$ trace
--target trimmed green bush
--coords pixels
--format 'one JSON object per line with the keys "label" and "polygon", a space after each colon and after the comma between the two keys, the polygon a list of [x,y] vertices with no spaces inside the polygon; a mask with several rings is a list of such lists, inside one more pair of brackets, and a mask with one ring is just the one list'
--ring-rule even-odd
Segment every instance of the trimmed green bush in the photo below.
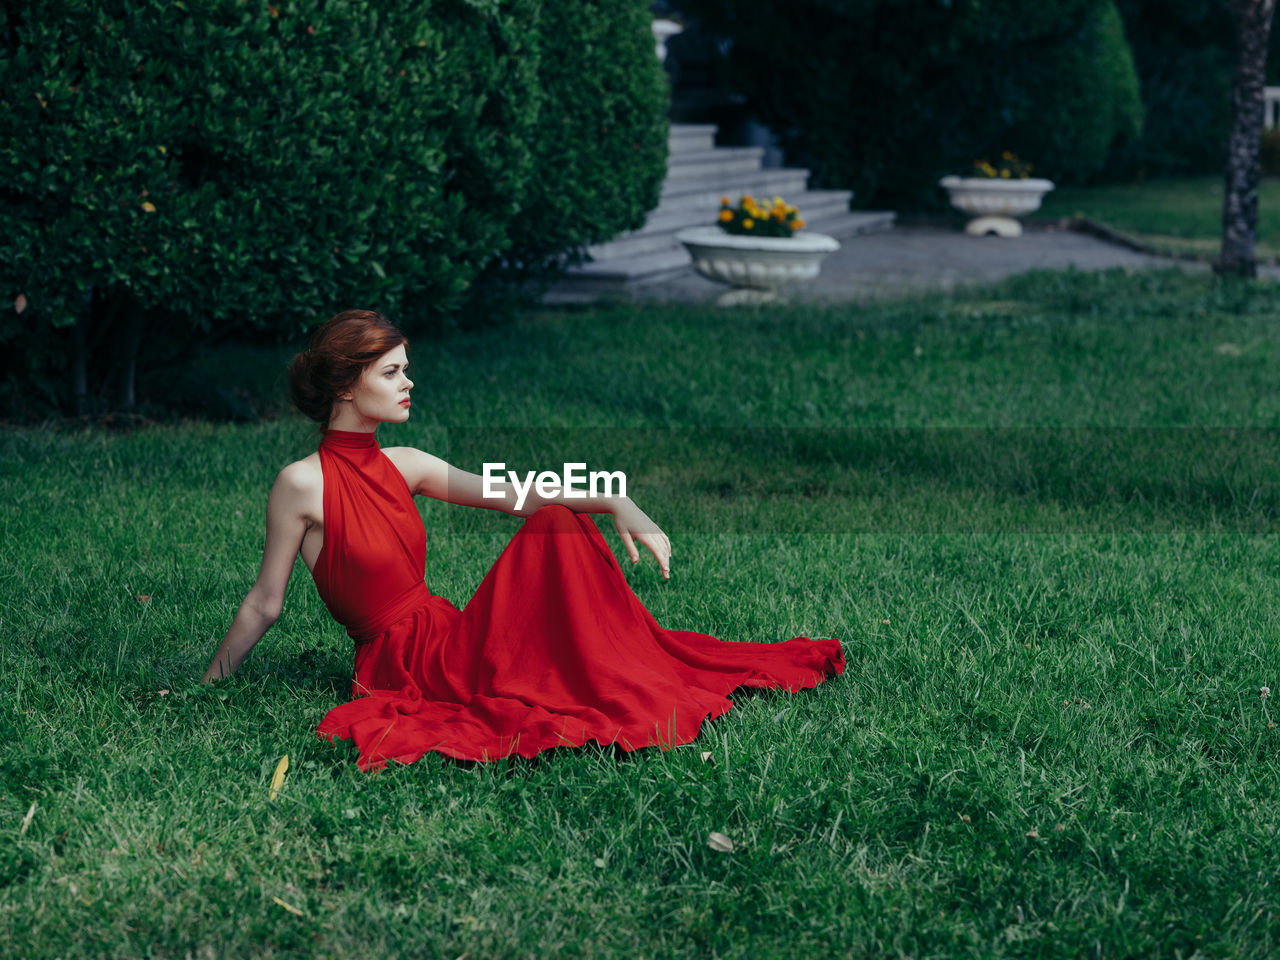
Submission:
{"label": "trimmed green bush", "polygon": [[534,150],[536,173],[522,199],[525,212],[512,223],[509,261],[527,269],[541,269],[559,262],[562,254],[642,226],[647,212],[657,206],[666,168],[669,92],[665,75],[655,54],[649,5],[641,0],[581,0],[575,3],[551,3],[543,5],[539,30],[542,48],[537,82],[545,94]]}
{"label": "trimmed green bush", "polygon": [[[5,202],[0,227],[0,267],[9,296],[25,296],[26,311],[4,310],[0,340],[24,354],[7,362],[32,364],[31,350],[49,351],[48,373],[66,348],[84,369],[77,379],[78,408],[92,407],[94,383],[111,388],[115,404],[132,406],[132,368],[140,345],[173,347],[175,326],[187,335],[220,324],[290,333],[351,302],[393,305],[411,298],[454,307],[484,263],[503,245],[510,206],[531,165],[528,141],[539,99],[530,47],[536,4],[295,0],[273,4],[227,0],[188,5],[170,0],[38,0],[22,8],[6,7],[0,70],[0,178]],[[70,325],[75,336],[57,340],[43,334]]]}
{"label": "trimmed green bush", "polygon": [[1141,136],[1121,154],[1122,172],[1143,175],[1221,172],[1224,161],[1229,119],[1229,100],[1234,57],[1233,26],[1227,0],[1118,0],[1139,75],[1146,116]]}
{"label": "trimmed green bush", "polygon": [[1036,173],[1066,182],[1087,180],[1102,171],[1112,146],[1136,135],[1142,118],[1136,75],[1113,0],[1048,0],[1039,4],[994,6],[974,0],[767,0],[749,6],[733,0],[691,0],[686,5],[732,42],[728,65],[737,84],[798,161],[814,168],[820,183],[854,188],[860,205],[926,206],[939,202],[935,180],[945,173],[967,172],[975,158],[1010,150],[1034,164]]}
{"label": "trimmed green bush", "polygon": [[[252,331],[277,339],[291,336],[337,310],[357,304],[421,318],[449,315],[472,295],[478,279],[496,259],[548,262],[563,248],[588,243],[638,224],[657,198],[666,140],[660,107],[662,78],[639,0],[575,16],[533,0],[35,0],[0,10],[0,371],[6,384],[0,408],[11,414],[131,408],[147,398],[134,390],[139,368],[162,368],[202,337]],[[150,392],[162,402],[170,384]]]}
{"label": "trimmed green bush", "polygon": [[[1233,21],[1228,0],[1117,0],[1126,27],[1140,79],[1146,118],[1141,138],[1119,156],[1121,172],[1139,175],[1178,175],[1222,172],[1225,160],[1231,83],[1236,57]],[[1268,40],[1267,83],[1280,85],[1280,31],[1273,26]]]}

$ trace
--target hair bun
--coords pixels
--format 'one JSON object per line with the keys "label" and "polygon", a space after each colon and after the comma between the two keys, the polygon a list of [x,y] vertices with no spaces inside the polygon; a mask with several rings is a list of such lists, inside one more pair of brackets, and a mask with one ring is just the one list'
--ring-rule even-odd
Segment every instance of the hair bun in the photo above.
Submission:
{"label": "hair bun", "polygon": [[365,366],[396,347],[408,344],[401,332],[378,313],[368,310],[346,310],[329,319],[314,332],[309,348],[298,353],[290,363],[288,374],[289,391],[294,405],[307,417],[325,426],[331,418],[335,398],[357,382]]}

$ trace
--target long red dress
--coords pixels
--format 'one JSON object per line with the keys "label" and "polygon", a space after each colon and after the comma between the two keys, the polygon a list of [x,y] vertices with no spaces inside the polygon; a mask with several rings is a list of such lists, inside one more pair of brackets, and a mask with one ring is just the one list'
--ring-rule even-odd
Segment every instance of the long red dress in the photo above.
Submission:
{"label": "long red dress", "polygon": [[358,767],[373,770],[392,760],[410,764],[429,751],[465,760],[494,760],[516,753],[528,758],[548,748],[593,740],[630,750],[651,745],[667,747],[692,741],[704,719],[719,716],[733,705],[726,695],[738,686],[779,687],[794,692],[844,670],[840,641],[800,638],[769,644],[721,641],[697,632],[663,630],[635,595],[592,519],[560,506],[542,508],[524,522],[462,611],[424,585],[426,534],[403,476],[377,446],[373,434],[328,430],[322,441],[324,540],[312,573],[322,600],[355,641],[354,700],[330,710],[316,730],[323,739],[350,738],[359,749]]}

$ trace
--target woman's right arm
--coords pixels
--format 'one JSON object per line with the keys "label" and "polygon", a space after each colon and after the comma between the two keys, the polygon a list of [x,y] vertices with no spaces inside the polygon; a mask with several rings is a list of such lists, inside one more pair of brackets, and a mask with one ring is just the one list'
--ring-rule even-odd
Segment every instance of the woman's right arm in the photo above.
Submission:
{"label": "woman's right arm", "polygon": [[240,605],[230,626],[203,677],[203,683],[225,678],[235,671],[251,650],[280,615],[286,587],[304,536],[311,523],[311,505],[318,497],[319,472],[301,461],[282,469],[273,486],[267,503],[267,527],[263,558],[258,578]]}

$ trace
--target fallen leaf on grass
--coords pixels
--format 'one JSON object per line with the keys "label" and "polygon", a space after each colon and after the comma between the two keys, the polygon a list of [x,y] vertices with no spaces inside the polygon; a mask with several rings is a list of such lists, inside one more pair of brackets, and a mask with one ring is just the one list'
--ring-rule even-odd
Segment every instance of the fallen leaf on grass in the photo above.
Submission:
{"label": "fallen leaf on grass", "polygon": [[719,832],[711,831],[708,837],[708,847],[719,852],[730,853],[734,852],[734,842],[727,836]]}
{"label": "fallen leaf on grass", "polygon": [[135,601],[142,603],[149,603],[152,599],[151,595],[145,594],[141,594],[134,597]]}
{"label": "fallen leaf on grass", "polygon": [[713,756],[711,751],[704,751],[700,753],[700,758],[703,763],[707,763],[712,761],[712,756]]}
{"label": "fallen leaf on grass", "polygon": [[33,801],[21,823],[20,830],[18,835],[20,838],[25,835],[33,819],[37,806],[38,801]]}
{"label": "fallen leaf on grass", "polygon": [[269,800],[274,801],[278,792],[282,787],[287,769],[289,765],[289,759],[287,754],[281,758],[276,767],[271,782]]}
{"label": "fallen leaf on grass", "polygon": [[27,306],[27,299],[24,294],[19,293],[14,302],[14,309],[16,313],[20,314],[24,312]]}
{"label": "fallen leaf on grass", "polygon": [[300,917],[306,916],[302,910],[290,904],[278,897],[273,895],[272,900],[278,905],[290,913]]}

